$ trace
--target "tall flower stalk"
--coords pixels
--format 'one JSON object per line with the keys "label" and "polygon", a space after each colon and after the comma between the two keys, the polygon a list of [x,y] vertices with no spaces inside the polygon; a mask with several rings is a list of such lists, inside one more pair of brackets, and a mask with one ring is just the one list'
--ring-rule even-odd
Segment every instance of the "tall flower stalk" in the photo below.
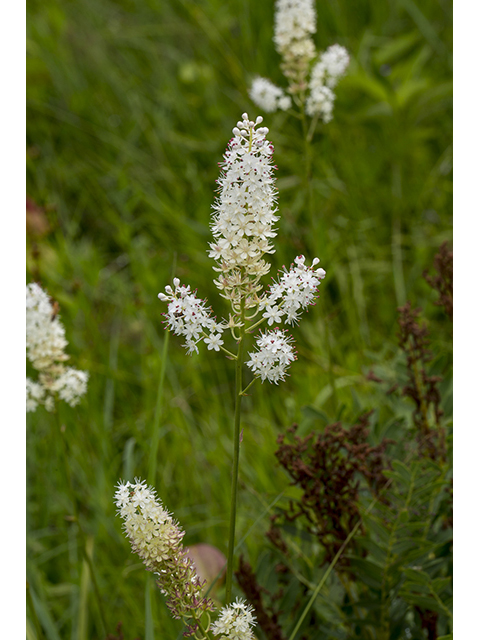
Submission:
{"label": "tall flower stalk", "polygon": [[[217,198],[213,206],[212,225],[213,240],[210,244],[209,254],[216,262],[214,269],[218,276],[214,281],[222,297],[230,302],[230,312],[227,318],[217,321],[206,301],[199,299],[195,292],[175,278],[158,297],[168,304],[165,323],[167,328],[185,339],[184,345],[189,354],[198,353],[198,346],[203,341],[209,350],[222,351],[235,361],[235,405],[231,502],[225,597],[227,604],[232,603],[232,587],[241,429],[241,402],[248,388],[258,379],[277,384],[285,379],[289,365],[296,359],[292,337],[277,325],[298,323],[302,310],[313,304],[320,283],[326,272],[317,266],[320,261],[316,257],[308,267],[303,256],[298,256],[289,269],[284,268],[279,278],[265,291],[260,279],[269,272],[271,267],[265,257],[276,252],[271,241],[277,234],[274,225],[279,220],[272,158],[274,150],[272,145],[266,138],[269,129],[260,126],[263,120],[260,116],[253,122],[245,112],[234,129],[232,138],[224,154]],[[270,327],[256,336],[256,351],[248,352],[249,358],[246,362],[246,340],[264,322]],[[229,330],[236,346],[236,354],[224,347],[226,330]],[[244,363],[251,370],[254,378],[244,387],[243,376]]]}

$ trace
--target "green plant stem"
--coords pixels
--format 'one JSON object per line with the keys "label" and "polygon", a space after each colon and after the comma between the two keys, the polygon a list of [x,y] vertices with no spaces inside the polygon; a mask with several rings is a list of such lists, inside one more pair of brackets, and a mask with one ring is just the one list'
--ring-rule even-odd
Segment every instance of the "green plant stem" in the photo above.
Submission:
{"label": "green plant stem", "polygon": [[37,640],[43,640],[45,636],[44,636],[35,608],[33,600],[30,589],[30,585],[27,579],[26,586],[26,592],[27,602],[29,606],[30,610],[31,616],[33,620],[37,637]]}
{"label": "green plant stem", "polygon": [[159,382],[158,386],[155,410],[154,417],[154,421],[151,444],[149,453],[148,472],[148,484],[152,486],[155,482],[156,466],[160,436],[160,419],[162,411],[163,396],[165,375],[169,340],[169,333],[167,330],[165,333],[161,357]]}
{"label": "green plant stem", "polygon": [[231,492],[231,505],[227,561],[226,584],[226,593],[225,597],[227,606],[232,600],[233,556],[234,552],[237,492],[240,445],[240,427],[242,392],[243,385],[242,380],[242,374],[245,330],[244,324],[245,308],[245,299],[241,300],[241,318],[240,337],[237,354],[235,374],[235,407],[234,430],[234,453]]}
{"label": "green plant stem", "polygon": [[310,135],[309,129],[305,112],[305,108],[303,103],[302,110],[302,126],[304,142],[305,156],[305,185],[308,196],[308,208],[310,223],[310,229],[314,232],[316,227],[315,222],[315,218],[313,204],[313,193],[311,177],[312,169],[312,158],[311,139],[314,134]]}
{"label": "green plant stem", "polygon": [[58,411],[56,411],[57,423],[58,424],[59,436],[61,442],[62,456],[64,471],[74,511],[74,515],[77,525],[80,538],[80,544],[82,552],[90,571],[91,576],[101,620],[103,628],[102,632],[105,636],[108,628],[105,615],[101,601],[100,593],[92,560],[88,554],[86,537],[80,522],[78,505],[70,474],[68,462],[68,455],[64,432],[62,428],[61,422]]}

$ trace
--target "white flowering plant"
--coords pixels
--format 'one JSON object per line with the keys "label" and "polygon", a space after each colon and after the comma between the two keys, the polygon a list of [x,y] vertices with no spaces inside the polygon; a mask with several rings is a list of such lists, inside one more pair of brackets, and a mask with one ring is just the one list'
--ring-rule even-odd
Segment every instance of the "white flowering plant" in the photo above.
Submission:
{"label": "white flowering plant", "polygon": [[[259,116],[253,122],[245,112],[233,130],[233,135],[224,154],[217,197],[214,204],[211,227],[213,236],[208,255],[215,260],[215,284],[223,298],[230,302],[228,318],[217,321],[208,303],[198,297],[196,292],[176,278],[157,297],[168,305],[165,315],[166,328],[183,338],[188,354],[198,353],[202,341],[210,351],[223,352],[236,363],[234,450],[225,598],[228,606],[232,607],[232,580],[240,442],[241,402],[247,391],[257,379],[276,384],[285,380],[288,368],[296,358],[293,338],[282,325],[294,325],[299,322],[302,311],[313,305],[321,282],[326,274],[316,257],[309,266],[304,256],[297,256],[289,269],[284,267],[277,279],[265,290],[261,281],[272,267],[265,257],[276,252],[271,241],[277,234],[275,226],[279,219],[272,158],[274,149],[266,137],[268,128],[261,126],[263,118]],[[251,637],[230,635],[227,628],[233,618],[227,617],[216,623],[224,638]],[[248,338],[263,324],[268,326],[255,337],[256,349],[245,354]],[[254,376],[248,384],[244,383],[244,363]],[[229,332],[236,349],[225,346]],[[233,628],[249,616],[242,610],[245,615],[232,622]]]}
{"label": "white flowering plant", "polygon": [[260,108],[269,114],[278,110],[288,111],[294,104],[300,109],[303,118],[307,115],[313,119],[313,126],[310,132],[310,137],[319,118],[326,124],[332,120],[335,97],[334,89],[347,70],[350,59],[347,50],[339,44],[335,44],[322,51],[318,52],[312,37],[316,32],[316,14],[313,0],[277,0],[275,5],[274,44],[282,59],[280,67],[288,82],[288,87],[286,91],[276,85],[266,78],[258,76],[253,80],[249,92],[251,100]]}
{"label": "white flowering plant", "polygon": [[65,330],[58,316],[55,305],[51,303],[48,294],[36,283],[29,283],[26,288],[26,342],[27,356],[32,366],[38,373],[38,381],[26,378],[26,412],[34,412],[42,403],[48,411],[52,412],[55,408],[55,400],[62,400],[74,408],[87,391],[88,373],[65,365],[69,357],[64,350],[68,343],[65,337]]}

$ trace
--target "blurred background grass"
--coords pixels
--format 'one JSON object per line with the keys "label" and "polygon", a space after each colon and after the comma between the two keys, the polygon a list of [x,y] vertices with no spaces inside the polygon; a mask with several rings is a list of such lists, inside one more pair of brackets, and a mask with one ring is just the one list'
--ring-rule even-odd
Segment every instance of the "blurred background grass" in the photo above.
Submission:
{"label": "blurred background grass", "polygon": [[[170,618],[158,591],[152,599],[154,624],[145,631],[145,571],[129,550],[111,499],[118,478],[146,477],[163,346],[162,310],[157,294],[175,274],[209,300],[220,318],[229,311],[213,285],[212,263],[206,252],[218,164],[240,113],[258,114],[246,91],[256,73],[284,84],[272,40],[274,3],[246,0],[185,1],[29,0],[27,67],[28,91],[27,172],[28,195],[40,206],[44,229],[30,229],[27,240],[27,281],[38,280],[60,304],[73,365],[90,371],[88,396],[77,409],[59,408],[70,451],[71,472],[92,550],[110,634],[121,620],[127,640],[136,637],[176,638],[183,628]],[[319,258],[327,273],[318,303],[294,331],[300,356],[281,388],[258,385],[245,403],[238,539],[263,515],[242,546],[253,565],[265,544],[266,506],[289,487],[273,456],[277,434],[296,420],[301,431],[340,419],[351,422],[363,408],[376,410],[376,437],[381,438],[388,428],[388,412],[364,376],[373,363],[387,364],[395,355],[396,307],[408,300],[427,309],[434,325],[442,314],[432,303],[436,296],[421,277],[442,242],[452,237],[452,62],[451,3],[444,0],[329,1],[318,4],[316,45],[321,50],[338,41],[353,56],[348,74],[338,87],[334,121],[318,128],[313,144],[312,221],[303,180],[305,162],[300,123],[284,113],[264,117],[275,149],[281,218],[272,273],[300,253]],[[234,368],[221,355],[203,352],[197,357],[187,357],[179,339],[173,336],[169,343],[155,484],[163,500],[187,530],[185,543],[210,542],[225,552],[228,526]],[[103,637],[87,568],[82,564],[77,527],[64,516],[73,513],[62,469],[56,417],[41,410],[28,417],[28,580],[48,639]],[[438,360],[439,373],[450,363],[450,343],[437,346],[446,355]],[[36,637],[32,623],[26,631]]]}

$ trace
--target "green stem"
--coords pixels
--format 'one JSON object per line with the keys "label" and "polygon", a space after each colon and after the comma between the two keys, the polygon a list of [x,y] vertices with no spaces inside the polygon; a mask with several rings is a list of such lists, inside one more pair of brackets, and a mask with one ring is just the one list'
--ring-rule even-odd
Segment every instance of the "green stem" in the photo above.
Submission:
{"label": "green stem", "polygon": [[305,180],[308,197],[308,207],[310,222],[310,229],[314,232],[316,228],[313,201],[313,193],[311,176],[312,170],[311,138],[307,122],[304,106],[302,108],[302,126],[305,149]]}
{"label": "green stem", "polygon": [[246,395],[247,390],[256,382],[257,378],[253,378],[251,382],[245,388],[241,393],[242,396]]}
{"label": "green stem", "polygon": [[151,445],[149,454],[148,471],[148,485],[155,485],[156,466],[160,436],[160,421],[163,398],[164,383],[168,350],[169,338],[169,331],[165,332],[165,333],[161,358],[159,382],[158,386],[153,429]]}
{"label": "green stem", "polygon": [[64,467],[64,471],[67,482],[74,511],[74,517],[77,524],[80,540],[81,549],[90,571],[102,625],[102,634],[106,635],[108,627],[102,605],[100,593],[92,560],[88,554],[86,537],[81,525],[79,515],[79,511],[75,491],[73,487],[71,476],[69,469],[67,448],[64,430],[62,426],[59,414],[57,409],[56,413],[62,452],[62,458]]}
{"label": "green stem", "polygon": [[241,317],[240,338],[239,342],[236,362],[235,406],[234,431],[234,453],[231,492],[231,507],[229,531],[229,536],[227,560],[226,585],[226,605],[231,604],[232,596],[233,559],[234,551],[237,493],[240,446],[240,426],[242,391],[242,375],[244,344],[245,329],[244,325],[245,307],[245,302],[242,298],[241,307]]}

